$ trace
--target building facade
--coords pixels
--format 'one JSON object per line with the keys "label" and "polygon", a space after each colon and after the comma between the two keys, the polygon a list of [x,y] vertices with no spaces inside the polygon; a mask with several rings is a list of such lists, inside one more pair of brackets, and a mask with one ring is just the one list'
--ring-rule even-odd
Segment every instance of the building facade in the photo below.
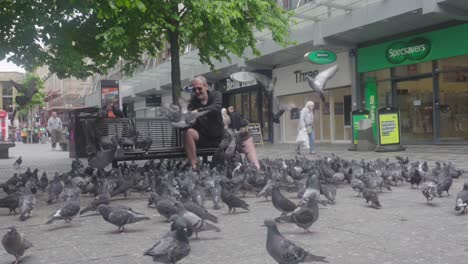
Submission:
{"label": "building facade", "polygon": [[18,83],[22,83],[25,77],[24,73],[14,72],[0,72],[0,109],[5,111],[12,112],[15,107],[15,103],[14,99],[17,94],[17,92],[9,81],[12,80]]}

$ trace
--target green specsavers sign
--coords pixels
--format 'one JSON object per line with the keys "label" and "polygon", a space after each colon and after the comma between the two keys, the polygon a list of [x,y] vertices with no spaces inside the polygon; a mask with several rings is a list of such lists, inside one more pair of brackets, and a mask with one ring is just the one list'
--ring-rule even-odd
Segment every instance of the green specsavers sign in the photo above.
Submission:
{"label": "green specsavers sign", "polygon": [[357,58],[358,70],[360,73],[395,67],[397,66],[408,65],[428,61],[435,60],[468,54],[468,23],[430,32],[423,33],[409,37],[362,48],[358,49],[358,54]]}
{"label": "green specsavers sign", "polygon": [[424,59],[429,53],[431,49],[431,43],[428,39],[420,37],[421,38],[415,38],[407,42],[401,41],[395,42],[389,45],[386,51],[385,55],[388,61],[393,64],[400,64],[408,60],[414,61],[418,61]]}
{"label": "green specsavers sign", "polygon": [[337,58],[337,55],[333,52],[325,50],[316,50],[318,51],[313,51],[305,54],[305,58],[310,62],[316,64],[327,64],[335,62]]}

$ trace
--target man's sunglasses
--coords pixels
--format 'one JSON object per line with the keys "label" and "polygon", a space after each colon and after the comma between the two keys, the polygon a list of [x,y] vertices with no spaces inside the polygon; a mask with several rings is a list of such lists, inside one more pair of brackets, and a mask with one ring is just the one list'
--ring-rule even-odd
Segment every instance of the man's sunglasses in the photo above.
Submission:
{"label": "man's sunglasses", "polygon": [[199,91],[199,92],[203,90],[203,87],[193,87],[193,91]]}

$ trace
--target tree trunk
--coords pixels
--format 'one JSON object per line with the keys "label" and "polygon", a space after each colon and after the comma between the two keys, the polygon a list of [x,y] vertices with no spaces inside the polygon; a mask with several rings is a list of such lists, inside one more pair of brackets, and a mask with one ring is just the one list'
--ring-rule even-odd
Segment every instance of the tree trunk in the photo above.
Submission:
{"label": "tree trunk", "polygon": [[180,60],[179,62],[180,57],[180,53],[179,32],[177,25],[175,31],[169,31],[170,52],[171,56],[171,70],[172,92],[173,104],[178,104],[178,99],[180,98],[181,90],[181,83]]}

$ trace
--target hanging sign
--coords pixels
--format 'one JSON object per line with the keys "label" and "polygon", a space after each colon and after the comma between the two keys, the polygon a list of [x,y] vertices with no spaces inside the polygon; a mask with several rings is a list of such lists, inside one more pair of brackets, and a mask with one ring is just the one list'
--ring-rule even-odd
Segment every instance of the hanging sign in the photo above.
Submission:
{"label": "hanging sign", "polygon": [[369,112],[369,116],[372,122],[372,126],[373,132],[374,142],[377,142],[378,138],[378,130],[377,125],[376,118],[378,107],[378,103],[377,84],[376,79],[372,77],[368,77],[365,82],[366,86],[365,98],[366,108]]}
{"label": "hanging sign", "polygon": [[321,64],[321,65],[325,64],[329,64],[335,62],[337,58],[337,56],[334,52],[325,50],[319,50],[315,51],[309,52],[305,54],[305,58],[310,62],[316,64]]}

